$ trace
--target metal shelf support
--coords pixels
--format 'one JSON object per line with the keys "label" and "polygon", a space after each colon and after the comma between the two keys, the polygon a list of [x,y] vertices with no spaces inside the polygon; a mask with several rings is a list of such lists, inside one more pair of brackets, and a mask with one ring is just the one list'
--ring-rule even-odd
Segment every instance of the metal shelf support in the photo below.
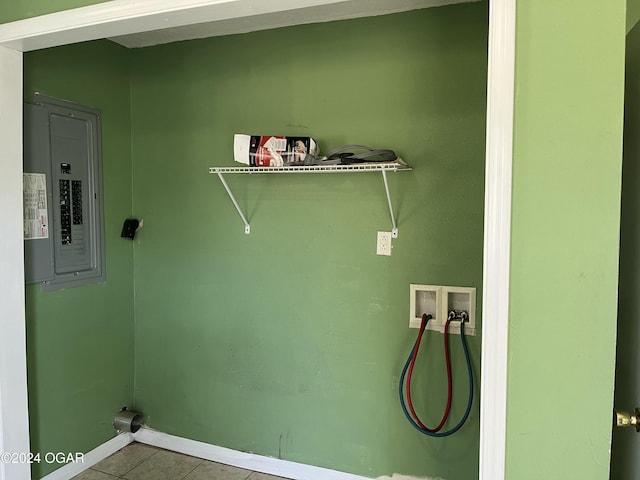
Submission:
{"label": "metal shelf support", "polygon": [[396,223],[389,189],[388,184],[387,177],[385,168],[384,170],[383,168],[382,173],[388,204],[391,219],[392,223],[392,238],[398,238],[398,229]]}
{"label": "metal shelf support", "polygon": [[242,211],[238,203],[225,180],[221,172],[218,170],[217,174],[229,196],[233,203],[245,226],[245,231],[244,229],[245,234],[250,234],[250,225]]}
{"label": "metal shelf support", "polygon": [[382,174],[388,206],[392,224],[392,238],[398,238],[398,230],[395,217],[386,173],[389,171],[400,171],[411,170],[410,166],[399,159],[395,162],[376,163],[345,165],[288,166],[278,167],[210,167],[209,172],[217,174],[245,226],[245,234],[250,234],[251,228],[236,199],[229,187],[224,178],[223,173],[239,174],[286,173],[352,173],[373,172],[380,171]]}

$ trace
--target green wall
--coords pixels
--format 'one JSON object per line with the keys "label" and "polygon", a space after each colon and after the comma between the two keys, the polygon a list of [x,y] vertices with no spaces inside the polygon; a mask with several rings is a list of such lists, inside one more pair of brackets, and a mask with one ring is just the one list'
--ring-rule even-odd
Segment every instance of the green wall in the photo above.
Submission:
{"label": "green wall", "polygon": [[[481,305],[487,18],[486,2],[365,19],[289,28],[129,51],[107,42],[95,42],[25,54],[25,99],[29,100],[35,91],[103,109],[107,283],[46,294],[31,285],[27,291],[29,374],[32,451],[87,451],[113,436],[112,413],[124,403],[140,408],[151,428],[213,444],[369,476],[395,473],[441,476],[448,480],[476,478],[478,465],[478,390],[470,420],[456,436],[446,439],[426,439],[407,425],[397,401],[398,376],[416,332],[407,328],[409,283],[476,286]],[[391,229],[383,183],[379,175],[240,176],[227,178],[253,225],[248,237],[218,179],[207,173],[210,165],[232,165],[232,139],[235,132],[314,135],[324,150],[350,141],[393,148],[415,169],[388,176],[400,229],[392,257],[375,256],[376,231]],[[425,344],[429,362],[416,381],[417,405],[428,423],[436,424],[444,406],[445,378],[440,334],[430,334]],[[452,426],[464,411],[468,383],[458,336],[452,340],[455,393]],[[146,222],[133,245],[118,237],[122,220],[132,211]],[[479,386],[480,337],[469,339],[476,381]],[[36,479],[58,466],[43,466],[33,471]]]}
{"label": "green wall", "polygon": [[[65,452],[88,451],[112,437],[115,433],[111,424],[115,412],[124,404],[131,405],[133,394],[133,246],[119,237],[122,220],[131,214],[131,150],[129,82],[129,51],[112,43],[105,41],[34,52],[25,55],[25,101],[32,101],[34,91],[102,109],[104,194],[107,277],[106,283],[41,294],[39,285],[29,285],[26,291],[28,374],[31,444],[32,452]],[[33,466],[33,478],[39,478],[60,465],[41,463]]]}
{"label": "green wall", "polygon": [[[479,3],[417,11],[398,15],[314,25],[180,43],[133,51],[132,112],[134,192],[134,213],[145,221],[135,243],[135,285],[136,403],[153,429],[214,444],[373,477],[394,472],[454,480],[478,478],[478,391],[469,424],[449,439],[425,439],[405,421],[397,399],[398,378],[416,331],[407,329],[409,283],[476,286],[481,294],[486,75],[487,3]],[[245,236],[242,224],[217,177],[207,173],[210,165],[233,165],[232,142],[234,133],[314,135],[323,149],[354,142],[395,149],[415,170],[389,175],[400,231],[391,257],[375,256],[376,231],[391,229],[382,178],[378,175],[227,176],[228,181],[252,223],[252,233]],[[427,340],[429,366],[425,371],[419,408],[434,425],[444,406],[445,381],[440,333]],[[463,413],[467,394],[466,373],[458,338],[452,340],[455,380],[454,421]],[[479,336],[470,340],[476,377],[479,373]]]}
{"label": "green wall", "polygon": [[627,33],[629,33],[633,27],[637,24],[640,19],[640,0],[627,0],[627,6],[626,21]]}
{"label": "green wall", "polygon": [[572,2],[552,0],[519,0],[517,17],[515,114],[507,428],[507,479],[608,479],[615,354],[620,203],[625,15],[625,0],[583,2],[578,16]]}
{"label": "green wall", "polygon": [[[135,210],[148,221],[136,244],[136,337],[137,401],[149,414],[148,423],[179,434],[351,471],[438,474],[449,478],[473,478],[477,452],[477,409],[468,432],[442,443],[418,438],[402,423],[394,393],[398,369],[413,334],[405,329],[407,282],[480,284],[480,200],[467,203],[447,185],[462,186],[469,198],[481,197],[482,175],[473,172],[483,156],[481,99],[484,91],[471,95],[467,88],[482,88],[487,23],[473,28],[458,15],[476,7],[458,6],[456,17],[441,24],[450,7],[421,13],[421,28],[402,25],[394,36],[369,28],[381,19],[298,28],[182,44],[135,52],[135,60],[159,76],[134,71],[133,102],[155,113],[134,110]],[[614,344],[625,2],[587,2],[577,14],[570,2],[518,0],[510,348],[506,478],[608,478]],[[282,133],[312,132],[325,148],[351,140],[394,146],[416,169],[392,176],[392,188],[399,200],[400,232],[392,258],[373,257],[374,231],[389,228],[379,178],[228,177],[243,206],[249,210],[254,231],[247,238],[216,178],[205,174],[209,165],[230,163],[231,133]],[[30,325],[30,350],[37,346],[41,365],[59,372],[69,362],[45,361],[46,354],[70,347],[58,331],[43,332],[38,346]],[[55,420],[42,416],[34,402],[58,415],[61,405],[36,392],[32,405],[32,435],[37,443]],[[285,74],[257,54],[275,47],[307,57]],[[46,12],[50,5],[40,0],[34,7],[4,2],[0,9],[2,22]],[[415,76],[372,69],[373,58],[379,56]],[[468,239],[452,237],[462,222],[473,225]],[[636,24],[635,0],[628,1],[627,29]],[[34,357],[30,352],[30,395],[34,397]],[[48,295],[67,306],[71,291]],[[260,97],[261,109],[251,105],[263,90],[280,98]],[[587,422],[566,422],[580,412],[590,415]],[[340,34],[321,39],[313,36],[317,30]],[[291,56],[276,56],[278,63],[292,66]],[[182,411],[164,409],[172,401],[184,406]],[[47,446],[64,448],[61,442],[49,441]],[[478,341],[471,348],[477,363]],[[461,451],[473,458],[458,460]]]}

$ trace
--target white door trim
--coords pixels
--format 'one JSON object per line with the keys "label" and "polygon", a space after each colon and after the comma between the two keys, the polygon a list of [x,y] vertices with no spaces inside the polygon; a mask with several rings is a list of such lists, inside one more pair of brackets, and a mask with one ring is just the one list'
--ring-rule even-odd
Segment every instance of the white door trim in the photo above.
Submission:
{"label": "white door trim", "polygon": [[[0,269],[0,453],[29,453],[28,411],[26,371],[26,350],[24,298],[23,236],[22,213],[22,102],[23,74],[22,53],[0,46],[0,170]],[[30,479],[29,463],[21,463],[17,456],[14,463],[3,457],[0,461],[0,480]]]}
{"label": "white door trim", "polygon": [[[5,414],[16,404],[20,408],[9,417],[1,416],[2,438],[18,442],[14,448],[24,448],[24,432],[28,430],[25,399],[26,376],[24,330],[22,251],[21,199],[22,127],[22,62],[20,53],[10,51],[6,45],[21,51],[110,36],[116,31],[125,32],[144,31],[161,10],[148,9],[141,13],[135,0],[117,0],[79,9],[75,9],[0,26],[0,61],[12,62],[11,73],[0,74],[0,137],[3,153],[0,195],[10,196],[7,202],[0,202],[0,219],[4,227],[0,231],[0,264],[11,267],[0,272],[0,295],[2,310],[0,329],[15,338],[11,368],[4,360],[0,365],[0,412]],[[480,441],[480,480],[503,480],[505,459],[507,362],[509,288],[511,173],[512,161],[516,0],[490,0],[488,101],[487,126],[483,308],[483,332]],[[188,10],[216,4],[235,4],[237,0],[188,0],[163,0],[157,2],[165,12],[172,10],[188,15]],[[270,0],[269,5],[274,6],[294,5],[291,0]],[[105,22],[105,17],[112,13],[114,5],[118,7],[117,19]],[[9,475],[12,480],[27,479],[29,474],[18,473]],[[304,5],[332,3],[332,0],[305,1]],[[20,30],[19,39],[7,34],[18,25]],[[1,388],[6,377],[12,379],[12,389]],[[5,443],[4,448],[12,447]]]}
{"label": "white door trim", "polygon": [[[378,15],[434,6],[479,0],[265,0],[258,2],[250,0],[113,0],[107,2],[41,16],[0,25],[0,44],[25,52],[55,46],[97,39],[124,36],[137,33],[191,25],[209,24],[206,33],[198,29],[197,37],[224,34],[237,33],[293,25]],[[178,38],[184,40],[189,36]]]}
{"label": "white door trim", "polygon": [[489,60],[488,83],[485,200],[483,306],[482,311],[482,345],[480,433],[480,480],[505,479],[506,420],[507,408],[507,369],[509,302],[512,179],[515,66],[516,0],[492,0],[490,5]]}

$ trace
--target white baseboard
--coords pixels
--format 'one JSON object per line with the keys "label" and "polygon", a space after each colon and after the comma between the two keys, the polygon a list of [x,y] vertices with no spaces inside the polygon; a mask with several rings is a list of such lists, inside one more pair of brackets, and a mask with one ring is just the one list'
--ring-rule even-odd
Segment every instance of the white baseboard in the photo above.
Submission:
{"label": "white baseboard", "polygon": [[[68,480],[103,460],[134,441],[207,460],[246,469],[296,480],[371,480],[371,478],[304,464],[234,450],[176,436],[167,434],[146,427],[139,430],[136,434],[126,433],[120,434],[85,454],[83,463],[69,463],[42,478],[41,480]],[[416,477],[397,477],[394,474],[393,479],[416,479]],[[380,477],[379,480],[391,479],[391,477]]]}
{"label": "white baseboard", "polygon": [[122,433],[93,449],[85,454],[84,453],[83,462],[77,463],[69,463],[42,478],[41,480],[69,480],[92,466],[98,463],[129,444],[135,439],[132,433]]}
{"label": "white baseboard", "polygon": [[163,433],[147,428],[142,428],[134,436],[134,440],[138,442],[208,460],[250,470],[297,480],[370,480],[370,478],[299,463],[237,451],[226,448]]}

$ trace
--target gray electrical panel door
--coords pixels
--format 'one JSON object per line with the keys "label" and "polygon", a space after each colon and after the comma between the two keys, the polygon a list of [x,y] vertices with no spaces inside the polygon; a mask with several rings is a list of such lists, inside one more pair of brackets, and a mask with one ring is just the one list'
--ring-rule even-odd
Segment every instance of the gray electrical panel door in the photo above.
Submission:
{"label": "gray electrical panel door", "polygon": [[27,283],[42,282],[52,280],[54,275],[53,242],[49,221],[52,217],[51,209],[52,195],[50,151],[49,142],[41,141],[42,132],[46,132],[48,128],[48,114],[46,109],[34,105],[24,104],[24,183],[23,188],[24,196],[25,276]]}
{"label": "gray electrical panel door", "polygon": [[[36,94],[37,105],[25,105],[24,165],[25,199],[25,274],[28,283],[41,282],[43,290],[52,290],[105,281],[101,164],[100,113],[94,109]],[[46,208],[39,202],[41,198],[46,198]],[[42,193],[41,188],[46,188],[46,193]]]}

